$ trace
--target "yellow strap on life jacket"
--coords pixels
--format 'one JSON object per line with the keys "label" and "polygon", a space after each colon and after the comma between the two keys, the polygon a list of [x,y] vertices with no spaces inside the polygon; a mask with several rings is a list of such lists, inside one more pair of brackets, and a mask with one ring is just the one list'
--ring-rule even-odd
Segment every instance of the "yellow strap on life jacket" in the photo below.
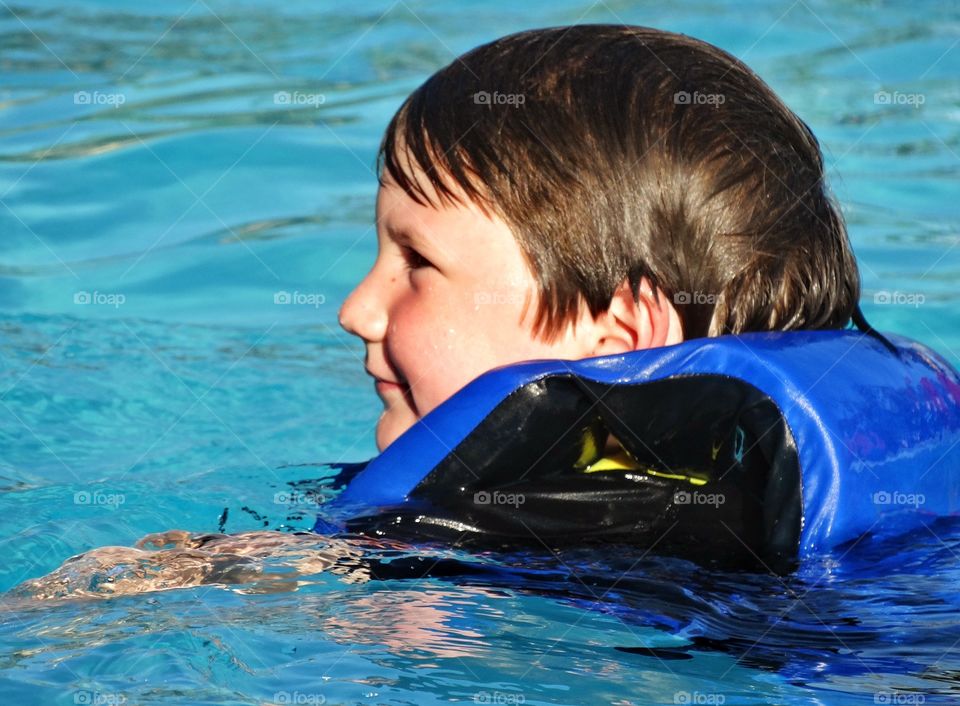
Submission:
{"label": "yellow strap on life jacket", "polygon": [[645,467],[634,459],[621,447],[617,452],[600,458],[583,469],[583,473],[590,473],[606,471],[642,471],[649,475],[677,480],[688,480],[692,485],[699,486],[706,484],[707,479],[688,474],[661,471],[649,467]]}

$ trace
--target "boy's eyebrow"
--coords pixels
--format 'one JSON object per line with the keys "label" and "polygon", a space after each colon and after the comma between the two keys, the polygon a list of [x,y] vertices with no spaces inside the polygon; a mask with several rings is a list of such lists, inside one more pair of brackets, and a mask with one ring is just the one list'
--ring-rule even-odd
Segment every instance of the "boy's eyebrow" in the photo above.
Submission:
{"label": "boy's eyebrow", "polygon": [[387,225],[386,230],[390,238],[399,244],[404,245],[429,244],[420,234],[404,227],[399,227],[391,225]]}

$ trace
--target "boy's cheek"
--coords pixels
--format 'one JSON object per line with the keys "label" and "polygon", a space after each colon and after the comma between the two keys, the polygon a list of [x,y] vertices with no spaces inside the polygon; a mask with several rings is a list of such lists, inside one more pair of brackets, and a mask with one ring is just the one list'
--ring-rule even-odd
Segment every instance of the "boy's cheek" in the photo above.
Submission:
{"label": "boy's cheek", "polygon": [[536,348],[515,320],[520,316],[509,304],[497,303],[476,309],[461,296],[448,292],[444,298],[435,298],[428,302],[422,299],[393,312],[391,332],[386,343],[388,353],[399,372],[410,385],[417,413],[421,416],[429,412],[479,375],[495,367],[525,359],[531,348]]}
{"label": "boy's cheek", "polygon": [[490,367],[483,366],[477,355],[464,355],[464,350],[454,346],[433,346],[423,349],[413,376],[410,380],[411,392],[417,413],[421,416],[427,414],[480,374]]}
{"label": "boy's cheek", "polygon": [[422,369],[411,386],[411,393],[418,415],[423,416],[431,411],[458,390],[463,383],[460,377],[464,374],[463,370],[451,370],[448,359],[426,359],[422,362],[427,366]]}

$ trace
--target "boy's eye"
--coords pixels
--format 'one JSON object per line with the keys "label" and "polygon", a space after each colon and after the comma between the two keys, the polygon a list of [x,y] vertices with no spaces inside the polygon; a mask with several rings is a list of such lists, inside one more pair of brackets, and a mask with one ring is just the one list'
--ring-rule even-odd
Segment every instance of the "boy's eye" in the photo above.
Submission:
{"label": "boy's eye", "polygon": [[427,267],[432,267],[432,263],[424,257],[417,251],[405,245],[402,249],[407,268],[411,270],[419,269]]}

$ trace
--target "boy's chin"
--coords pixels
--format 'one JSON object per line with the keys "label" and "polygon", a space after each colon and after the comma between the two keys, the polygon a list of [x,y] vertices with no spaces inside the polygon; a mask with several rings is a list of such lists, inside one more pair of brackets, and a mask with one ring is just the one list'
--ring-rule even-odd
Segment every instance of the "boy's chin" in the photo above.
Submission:
{"label": "boy's chin", "polygon": [[416,416],[412,411],[395,407],[390,407],[383,412],[376,427],[376,443],[379,453],[383,451],[413,425],[417,420]]}

